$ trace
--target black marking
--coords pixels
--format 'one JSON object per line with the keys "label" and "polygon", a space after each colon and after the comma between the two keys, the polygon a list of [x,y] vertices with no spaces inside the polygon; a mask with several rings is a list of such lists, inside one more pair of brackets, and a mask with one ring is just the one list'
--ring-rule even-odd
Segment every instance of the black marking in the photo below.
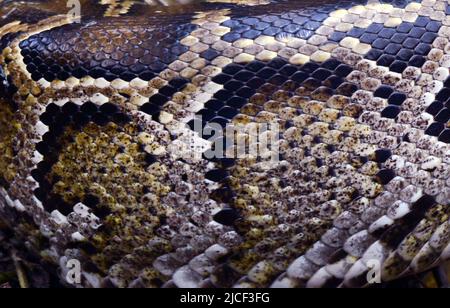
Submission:
{"label": "black marking", "polygon": [[448,108],[444,108],[435,116],[435,120],[441,123],[446,124],[450,121],[450,109]]}
{"label": "black marking", "polygon": [[401,108],[399,106],[393,105],[389,105],[381,112],[381,116],[383,117],[395,119],[400,112],[401,112]]}
{"label": "black marking", "polygon": [[427,107],[426,111],[434,117],[434,122],[428,128],[425,133],[432,136],[437,136],[439,140],[446,143],[450,143],[448,136],[448,129],[450,122],[450,76],[444,83],[444,87],[436,96],[436,101],[435,101]]}
{"label": "black marking", "polygon": [[384,170],[380,170],[377,174],[376,177],[381,184],[385,185],[389,183],[396,175],[395,171],[394,171],[390,169],[382,169]]}
{"label": "black marking", "polygon": [[444,108],[444,104],[442,102],[438,101],[434,101],[431,105],[427,107],[426,112],[434,116],[435,116]]}
{"label": "black marking", "polygon": [[430,125],[425,132],[427,134],[432,136],[436,136],[436,137],[440,135],[440,133],[444,130],[445,126],[444,124],[437,122],[435,122]]}
{"label": "black marking", "polygon": [[226,180],[229,175],[227,171],[223,169],[218,169],[214,170],[207,172],[205,176],[206,178],[207,179],[216,182],[222,182]]}
{"label": "black marking", "polygon": [[390,97],[390,96],[394,91],[394,89],[392,87],[384,85],[382,85],[374,92],[374,96],[377,97],[384,98],[386,99]]}
{"label": "black marking", "polygon": [[439,136],[438,140],[445,143],[450,143],[450,129],[446,129],[444,130],[443,130]]}
{"label": "black marking", "polygon": [[394,105],[402,105],[404,101],[405,101],[407,97],[405,94],[396,92],[389,96],[388,103]]}
{"label": "black marking", "polygon": [[238,213],[235,209],[230,208],[226,208],[217,213],[213,218],[214,220],[215,221],[223,225],[228,226],[233,226],[236,220],[238,220],[240,217]]}
{"label": "black marking", "polygon": [[388,149],[380,149],[375,152],[375,161],[377,161],[379,163],[383,163],[385,162],[392,156],[392,152]]}

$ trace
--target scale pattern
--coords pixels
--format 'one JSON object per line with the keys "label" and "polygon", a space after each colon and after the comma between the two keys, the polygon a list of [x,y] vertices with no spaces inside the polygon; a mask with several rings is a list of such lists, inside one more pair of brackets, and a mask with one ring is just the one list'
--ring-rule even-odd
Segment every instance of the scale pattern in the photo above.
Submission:
{"label": "scale pattern", "polygon": [[[380,265],[382,281],[390,281],[424,271],[450,260],[450,4],[443,0],[278,1],[274,0],[194,2],[188,5],[161,6],[158,1],[80,0],[81,18],[68,9],[64,0],[20,2],[0,0],[0,197],[0,223],[13,229],[12,242],[26,242],[22,249],[39,257],[47,267],[54,269],[65,284],[68,260],[80,260],[84,287],[364,287],[373,262]],[[220,131],[215,140],[227,139],[225,128],[235,128],[237,141],[262,146],[265,141],[252,142],[252,132],[242,129],[246,124],[274,143],[256,155],[209,157],[214,148],[210,133],[204,130],[218,125]],[[218,149],[223,154],[237,153],[236,144]],[[262,132],[262,124],[270,127]]]}

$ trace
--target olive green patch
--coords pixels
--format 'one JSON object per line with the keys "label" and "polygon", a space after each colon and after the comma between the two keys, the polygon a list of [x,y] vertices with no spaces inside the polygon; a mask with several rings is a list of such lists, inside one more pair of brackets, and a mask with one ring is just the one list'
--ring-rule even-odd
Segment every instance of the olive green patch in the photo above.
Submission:
{"label": "olive green patch", "polygon": [[14,113],[11,107],[4,100],[0,99],[0,185],[8,186],[14,179],[17,172],[17,168],[13,161],[15,155],[14,150],[14,139],[18,132],[20,128],[20,124],[16,121],[14,117]]}

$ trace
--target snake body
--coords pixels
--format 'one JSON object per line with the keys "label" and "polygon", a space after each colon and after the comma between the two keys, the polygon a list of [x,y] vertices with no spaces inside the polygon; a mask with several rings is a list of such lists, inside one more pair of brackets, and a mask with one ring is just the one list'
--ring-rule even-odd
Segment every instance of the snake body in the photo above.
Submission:
{"label": "snake body", "polygon": [[[450,258],[450,4],[444,0],[257,1],[209,1],[163,6],[156,1],[82,0],[2,1],[0,7],[0,225],[13,230],[8,242],[36,257],[65,282],[69,260],[79,260],[82,271],[81,287],[360,287],[368,285],[367,274],[378,264],[382,282],[432,269]],[[276,147],[269,147],[259,156],[207,158],[212,141],[194,128],[217,124],[221,127],[251,124],[275,124],[279,131],[268,130],[264,136],[276,137]],[[237,140],[249,141],[248,131],[237,131]]]}

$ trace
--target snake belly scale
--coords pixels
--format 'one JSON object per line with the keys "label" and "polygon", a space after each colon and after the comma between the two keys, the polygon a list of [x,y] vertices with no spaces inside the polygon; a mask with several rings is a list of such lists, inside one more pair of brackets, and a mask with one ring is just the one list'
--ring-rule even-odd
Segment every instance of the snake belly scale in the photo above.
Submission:
{"label": "snake belly scale", "polygon": [[[82,266],[82,287],[364,287],[373,262],[379,264],[382,281],[389,281],[428,270],[450,259],[450,2],[442,0],[326,0],[312,1],[252,0],[207,1],[163,6],[158,1],[82,0],[78,2],[81,16],[71,13],[67,0],[15,1],[3,0],[0,4],[0,222],[12,230],[11,239],[15,246],[36,257],[64,280],[68,260],[77,259]],[[222,127],[249,124],[277,124],[276,149],[269,147],[263,156],[211,159],[204,154],[212,147],[209,139],[194,128],[214,125]],[[237,132],[238,140],[249,140],[248,132]],[[275,154],[280,158],[274,162],[263,158]]]}

